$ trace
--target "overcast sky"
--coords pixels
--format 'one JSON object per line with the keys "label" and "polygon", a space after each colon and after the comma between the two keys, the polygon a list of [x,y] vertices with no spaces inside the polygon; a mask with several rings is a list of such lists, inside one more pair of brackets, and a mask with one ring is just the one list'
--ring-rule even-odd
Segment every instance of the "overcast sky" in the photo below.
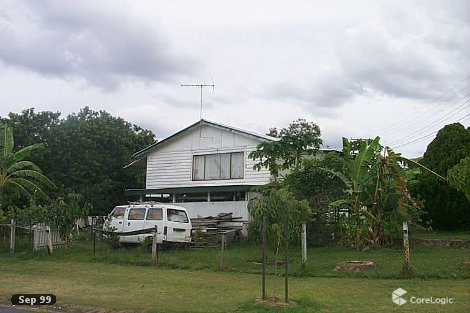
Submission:
{"label": "overcast sky", "polygon": [[374,137],[379,134],[384,142],[410,158],[421,155],[437,130],[450,123],[458,121],[468,127],[470,122],[470,0],[431,1],[272,1],[203,1],[33,1],[3,0],[0,5],[0,116],[32,107],[38,110],[60,111],[65,116],[87,105],[96,110],[102,109],[155,132],[159,140],[199,120],[199,89],[179,86],[183,84],[215,84],[215,89],[205,88],[203,118],[264,134],[272,126],[283,127],[299,117],[316,122],[321,128],[325,146],[340,148],[341,138]]}

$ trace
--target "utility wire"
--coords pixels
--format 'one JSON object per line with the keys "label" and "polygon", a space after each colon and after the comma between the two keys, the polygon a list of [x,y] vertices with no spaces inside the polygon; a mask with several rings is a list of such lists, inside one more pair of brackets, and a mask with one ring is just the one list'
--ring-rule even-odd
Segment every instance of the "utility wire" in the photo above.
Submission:
{"label": "utility wire", "polygon": [[[399,145],[393,146],[394,149],[396,149],[400,147],[402,147],[424,140],[433,136],[437,134],[439,130],[426,135],[411,141],[406,142]],[[470,113],[469,113],[457,120],[456,122],[459,122],[465,119],[470,117]]]}
{"label": "utility wire", "polygon": [[390,142],[390,145],[394,145],[413,138],[431,129],[435,126],[439,125],[441,125],[437,123],[443,122],[464,111],[470,107],[470,99],[467,99],[467,100],[459,105],[456,109],[445,114],[439,118],[426,125],[425,126],[420,128],[415,132],[412,134],[395,140]]}
{"label": "utility wire", "polygon": [[[428,116],[430,117],[440,110],[442,109],[438,107],[433,110],[428,111],[424,116],[421,110],[417,109],[410,114],[408,114],[405,118],[400,120],[385,127],[378,131],[381,135],[386,134],[398,129],[403,128],[402,126],[407,124],[416,123],[417,118],[424,119]],[[426,105],[431,107],[433,104],[447,102],[451,99],[456,96],[470,87],[470,75],[463,79],[453,86],[448,89],[442,94]],[[460,88],[460,84],[461,86],[464,82],[464,86]]]}

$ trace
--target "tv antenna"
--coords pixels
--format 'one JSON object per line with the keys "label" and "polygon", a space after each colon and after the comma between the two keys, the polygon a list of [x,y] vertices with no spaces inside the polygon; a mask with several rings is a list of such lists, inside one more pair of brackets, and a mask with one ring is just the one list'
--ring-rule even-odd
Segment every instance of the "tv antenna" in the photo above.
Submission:
{"label": "tv antenna", "polygon": [[202,119],[203,109],[203,88],[206,87],[212,87],[213,91],[215,87],[215,85],[213,84],[181,84],[181,87],[196,87],[200,88],[200,119]]}

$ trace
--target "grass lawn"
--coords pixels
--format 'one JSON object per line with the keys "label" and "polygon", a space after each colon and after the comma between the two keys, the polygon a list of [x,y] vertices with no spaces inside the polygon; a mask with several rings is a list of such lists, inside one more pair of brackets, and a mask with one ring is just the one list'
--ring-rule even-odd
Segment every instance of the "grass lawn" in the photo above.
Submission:
{"label": "grass lawn", "polygon": [[[98,307],[141,312],[338,312],[470,312],[470,285],[468,280],[409,280],[346,278],[328,278],[314,277],[290,279],[290,296],[299,302],[298,306],[285,309],[275,309],[254,305],[254,299],[260,295],[260,275],[254,274],[203,270],[195,271],[112,264],[93,262],[87,263],[65,258],[46,258],[24,259],[2,253],[0,257],[0,297],[5,301],[14,293],[55,293],[61,303],[91,307]],[[407,303],[401,307],[391,302],[391,292],[400,286],[409,292],[404,296],[435,297],[455,297],[454,303],[446,305],[416,304]],[[282,297],[283,277],[268,276],[268,294],[272,294],[273,282],[277,280],[278,296]]]}
{"label": "grass lawn", "polygon": [[[358,251],[352,248],[338,247],[309,247],[308,252],[308,262],[302,267],[300,247],[291,245],[290,253],[290,274],[295,277],[328,277],[401,278],[400,273],[403,262],[403,256],[401,248],[383,248]],[[45,252],[32,254],[29,242],[25,241],[19,241],[16,258],[23,260],[35,259],[40,260],[72,260],[85,263],[94,262],[109,264],[137,266],[151,266],[149,247],[139,246],[128,246],[108,251],[107,245],[102,242],[97,242],[96,257],[93,259],[91,242],[87,241],[78,242],[73,249],[59,250],[49,257]],[[470,279],[470,266],[461,266],[465,262],[470,262],[470,249],[460,248],[418,246],[411,249],[411,259],[417,278],[428,279],[438,278],[449,279]],[[194,271],[219,271],[219,265],[220,249],[205,249],[196,251],[188,249],[160,251],[160,268],[189,270]],[[246,242],[230,244],[224,255],[224,270],[228,272],[236,272],[256,274],[261,273],[261,247],[257,244]],[[373,261],[376,265],[376,269],[357,273],[345,272],[333,272],[337,262],[361,260]],[[274,252],[269,249],[268,254],[268,273],[275,274]],[[7,246],[1,246],[0,253],[7,253]]]}

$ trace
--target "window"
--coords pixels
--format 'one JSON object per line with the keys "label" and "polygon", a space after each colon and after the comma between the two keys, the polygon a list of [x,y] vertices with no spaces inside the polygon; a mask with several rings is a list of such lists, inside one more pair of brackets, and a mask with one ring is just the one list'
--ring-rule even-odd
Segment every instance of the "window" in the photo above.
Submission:
{"label": "window", "polygon": [[125,211],[125,208],[121,207],[116,207],[113,211],[111,215],[113,218],[122,219],[124,215]]}
{"label": "window", "polygon": [[168,209],[167,211],[168,221],[176,222],[187,223],[189,222],[186,212],[180,210],[172,209]]}
{"label": "window", "polygon": [[163,210],[160,208],[149,208],[147,214],[147,220],[162,220],[163,218]]}
{"label": "window", "polygon": [[144,220],[145,213],[146,209],[144,208],[133,208],[129,210],[128,220]]}
{"label": "window", "polygon": [[193,180],[207,180],[230,179],[240,179],[244,177],[244,156],[243,152],[235,152],[231,153],[198,155],[193,156]]}
{"label": "window", "polygon": [[211,202],[231,201],[244,201],[245,199],[245,192],[241,191],[239,192],[211,192],[210,197]]}

